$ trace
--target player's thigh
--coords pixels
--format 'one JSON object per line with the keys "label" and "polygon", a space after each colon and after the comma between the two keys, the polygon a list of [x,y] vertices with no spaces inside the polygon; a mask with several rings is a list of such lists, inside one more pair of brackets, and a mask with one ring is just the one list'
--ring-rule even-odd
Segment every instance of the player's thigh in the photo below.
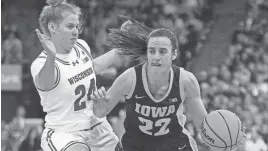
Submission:
{"label": "player's thigh", "polygon": [[73,148],[73,149],[77,147],[77,148],[88,149],[85,151],[90,151],[89,148],[84,141],[82,137],[72,134],[68,133],[55,131],[51,129],[45,129],[43,132],[41,140],[41,146],[44,151],[72,151],[71,148]]}
{"label": "player's thigh", "polygon": [[107,119],[100,124],[89,131],[89,135],[91,139],[91,141],[88,141],[87,144],[91,149],[93,151],[120,151],[122,150],[122,146],[118,138],[115,133],[114,133],[112,128],[108,122]]}

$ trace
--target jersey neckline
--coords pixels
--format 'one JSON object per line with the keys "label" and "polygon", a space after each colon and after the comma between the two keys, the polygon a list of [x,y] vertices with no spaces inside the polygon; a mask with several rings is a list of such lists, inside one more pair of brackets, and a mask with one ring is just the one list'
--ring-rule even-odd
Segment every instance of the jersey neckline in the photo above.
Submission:
{"label": "jersey neckline", "polygon": [[155,99],[151,93],[149,89],[147,76],[146,75],[146,70],[145,70],[147,63],[145,63],[142,68],[142,80],[144,88],[147,94],[150,98],[153,101],[157,103],[159,103],[166,99],[168,96],[172,88],[173,81],[174,77],[174,72],[172,68],[169,69],[171,69],[170,72],[171,70],[170,75],[170,81],[168,90],[164,96],[160,99]]}

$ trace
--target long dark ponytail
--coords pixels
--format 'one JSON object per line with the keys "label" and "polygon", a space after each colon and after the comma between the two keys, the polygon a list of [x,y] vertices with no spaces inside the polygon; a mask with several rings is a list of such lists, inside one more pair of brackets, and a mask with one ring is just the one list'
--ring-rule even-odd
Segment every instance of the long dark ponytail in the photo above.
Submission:
{"label": "long dark ponytail", "polygon": [[106,41],[109,48],[110,49],[117,49],[118,54],[123,55],[129,56],[135,60],[145,59],[143,58],[146,57],[147,51],[146,37],[154,30],[140,23],[134,19],[132,19],[134,18],[123,16],[129,20],[123,24],[121,28],[122,29],[110,29],[110,32],[107,37]]}

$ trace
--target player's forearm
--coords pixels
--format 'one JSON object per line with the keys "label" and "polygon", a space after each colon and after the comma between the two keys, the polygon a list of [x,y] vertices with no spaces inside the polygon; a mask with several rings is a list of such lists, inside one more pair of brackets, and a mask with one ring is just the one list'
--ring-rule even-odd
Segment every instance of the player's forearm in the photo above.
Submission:
{"label": "player's forearm", "polygon": [[98,107],[94,105],[93,108],[93,112],[96,117],[101,118],[102,118],[108,115],[109,113],[106,108],[98,108]]}
{"label": "player's forearm", "polygon": [[111,50],[104,54],[94,59],[93,62],[94,69],[96,74],[98,74],[104,70],[114,65],[115,65],[116,62],[118,62],[118,59],[121,59],[119,55],[117,53],[115,49]]}
{"label": "player's forearm", "polygon": [[194,117],[193,120],[193,122],[196,128],[200,133],[201,130],[201,126],[202,122],[205,117],[204,118],[200,118]]}
{"label": "player's forearm", "polygon": [[56,77],[55,66],[55,56],[49,55],[48,54],[46,61],[44,65],[37,76],[35,78],[36,83],[38,87],[39,88],[43,90],[49,90],[53,88],[55,81]]}
{"label": "player's forearm", "polygon": [[207,112],[204,107],[205,106],[199,105],[194,111],[193,116],[193,120],[194,124],[198,131],[201,131],[201,126],[202,122],[205,118],[207,116]]}
{"label": "player's forearm", "polygon": [[101,118],[102,118],[108,115],[112,110],[116,104],[117,103],[112,102],[112,100],[110,98],[106,98],[106,99],[95,101],[93,104],[93,112],[96,117]]}
{"label": "player's forearm", "polygon": [[187,105],[186,103],[189,112],[192,116],[193,120],[193,122],[198,131],[200,131],[201,126],[202,122],[207,115],[207,112],[202,102],[201,98],[196,98],[198,99],[189,100],[187,101]]}

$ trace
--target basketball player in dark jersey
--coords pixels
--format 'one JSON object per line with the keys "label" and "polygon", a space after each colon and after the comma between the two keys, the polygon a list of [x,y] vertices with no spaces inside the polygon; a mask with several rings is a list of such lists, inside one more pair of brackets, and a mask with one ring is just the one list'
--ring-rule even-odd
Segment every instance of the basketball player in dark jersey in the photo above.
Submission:
{"label": "basketball player in dark jersey", "polygon": [[[146,39],[136,36],[128,31],[125,33],[121,32],[118,44],[118,48],[123,51],[129,51],[125,53],[129,55],[132,49],[132,55],[137,53],[136,58],[143,52],[146,57],[147,54],[147,62],[143,64],[130,68],[117,78],[113,84],[107,92],[103,87],[94,92],[91,97],[94,102],[93,108],[94,114],[98,117],[103,117],[107,115],[123,96],[126,98],[126,117],[124,124],[126,131],[122,139],[122,143],[125,151],[197,151],[197,146],[195,141],[184,127],[186,121],[186,117],[183,113],[184,104],[192,116],[195,126],[199,129],[204,118],[207,114],[201,99],[199,85],[194,75],[182,68],[172,65],[172,60],[176,60],[178,45],[177,40],[174,34],[168,30],[164,28],[153,30]],[[131,41],[138,42],[139,46],[133,47],[134,49],[123,47],[122,43],[131,43]],[[128,35],[131,40],[126,42]],[[136,48],[145,48],[140,51]]]}

